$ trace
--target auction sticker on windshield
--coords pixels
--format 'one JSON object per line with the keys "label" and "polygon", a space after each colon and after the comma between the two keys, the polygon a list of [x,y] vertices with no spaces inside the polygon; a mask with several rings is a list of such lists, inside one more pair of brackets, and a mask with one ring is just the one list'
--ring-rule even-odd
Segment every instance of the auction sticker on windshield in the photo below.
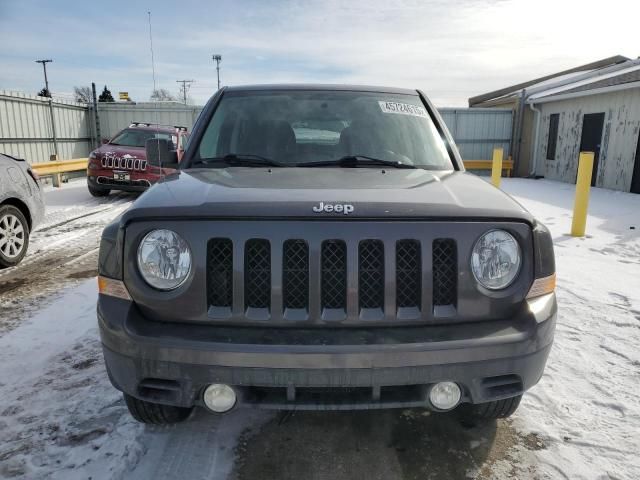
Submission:
{"label": "auction sticker on windshield", "polygon": [[379,101],[380,109],[385,113],[408,115],[422,117],[427,117],[427,113],[424,107],[409,104],[386,101]]}

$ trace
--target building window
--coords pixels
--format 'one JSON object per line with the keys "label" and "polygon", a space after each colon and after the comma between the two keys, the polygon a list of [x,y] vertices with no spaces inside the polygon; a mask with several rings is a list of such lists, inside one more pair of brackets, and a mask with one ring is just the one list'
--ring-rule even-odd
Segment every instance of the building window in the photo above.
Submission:
{"label": "building window", "polygon": [[547,160],[555,160],[556,156],[556,149],[558,133],[559,114],[550,114],[549,131],[547,147],[547,152],[546,156]]}

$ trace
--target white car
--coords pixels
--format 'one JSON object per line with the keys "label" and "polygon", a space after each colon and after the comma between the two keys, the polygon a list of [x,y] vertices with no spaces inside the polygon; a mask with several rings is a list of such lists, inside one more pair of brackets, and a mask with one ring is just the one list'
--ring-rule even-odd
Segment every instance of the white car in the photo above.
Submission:
{"label": "white car", "polygon": [[26,161],[4,154],[0,153],[0,268],[10,267],[18,264],[25,257],[28,247],[30,234],[41,220],[44,214],[44,203],[42,191],[36,174],[31,169]]}

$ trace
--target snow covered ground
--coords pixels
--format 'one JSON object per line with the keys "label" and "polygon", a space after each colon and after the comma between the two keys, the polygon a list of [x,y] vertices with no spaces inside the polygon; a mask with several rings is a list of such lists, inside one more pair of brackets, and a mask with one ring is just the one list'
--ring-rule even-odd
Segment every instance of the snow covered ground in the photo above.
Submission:
{"label": "snow covered ground", "polygon": [[[317,479],[376,478],[538,478],[631,479],[640,478],[640,292],[640,196],[593,189],[586,238],[569,237],[574,186],[542,180],[505,179],[502,186],[552,229],[556,248],[560,313],[554,346],[542,382],[529,392],[513,418],[483,427],[464,429],[449,415],[431,415],[420,411],[337,413],[297,413],[292,416],[239,410],[219,418],[198,411],[186,424],[170,427],[144,427],[130,419],[119,395],[109,384],[101,357],[95,318],[96,279],[69,279],[63,292],[47,298],[39,312],[27,314],[10,329],[0,330],[0,478],[104,479],[119,478],[219,478],[250,479],[311,478]],[[75,206],[86,199],[79,192],[66,194],[74,204],[60,203],[62,228]],[[115,216],[131,199],[115,199],[109,214]],[[56,220],[49,217],[50,233],[57,233]],[[0,288],[16,274],[0,276]],[[30,257],[38,254],[38,238]],[[104,208],[93,203],[91,209]]]}

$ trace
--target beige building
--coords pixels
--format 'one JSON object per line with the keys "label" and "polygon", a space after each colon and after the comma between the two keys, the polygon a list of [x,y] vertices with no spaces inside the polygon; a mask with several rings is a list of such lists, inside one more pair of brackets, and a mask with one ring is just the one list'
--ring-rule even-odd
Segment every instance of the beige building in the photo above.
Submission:
{"label": "beige building", "polygon": [[[512,145],[512,156],[515,164],[514,173],[518,176],[546,176],[548,172],[550,178],[556,178],[566,181],[572,181],[572,159],[564,158],[555,164],[550,164],[535,157],[546,153],[539,144],[544,136],[543,130],[548,127],[548,114],[546,120],[546,128],[539,109],[531,99],[536,98],[540,99],[544,93],[564,89],[569,90],[583,84],[600,80],[608,75],[613,75],[628,68],[630,63],[634,64],[638,61],[621,56],[614,56],[608,58],[531,80],[470,98],[469,106],[473,108],[505,108],[513,111]],[[581,132],[582,110],[577,107],[580,112],[574,111],[574,123],[570,126],[568,116],[563,117],[562,127],[568,129],[573,128],[572,133],[576,136],[576,128]],[[560,142],[560,153],[569,155],[574,153],[569,147],[569,138],[563,138]],[[601,183],[609,188],[623,189],[623,181],[613,182],[603,177]],[[571,108],[571,101],[558,108],[567,108],[567,116]],[[538,144],[534,141],[537,134]],[[550,105],[545,111],[550,111]],[[570,163],[565,168],[564,163]]]}

